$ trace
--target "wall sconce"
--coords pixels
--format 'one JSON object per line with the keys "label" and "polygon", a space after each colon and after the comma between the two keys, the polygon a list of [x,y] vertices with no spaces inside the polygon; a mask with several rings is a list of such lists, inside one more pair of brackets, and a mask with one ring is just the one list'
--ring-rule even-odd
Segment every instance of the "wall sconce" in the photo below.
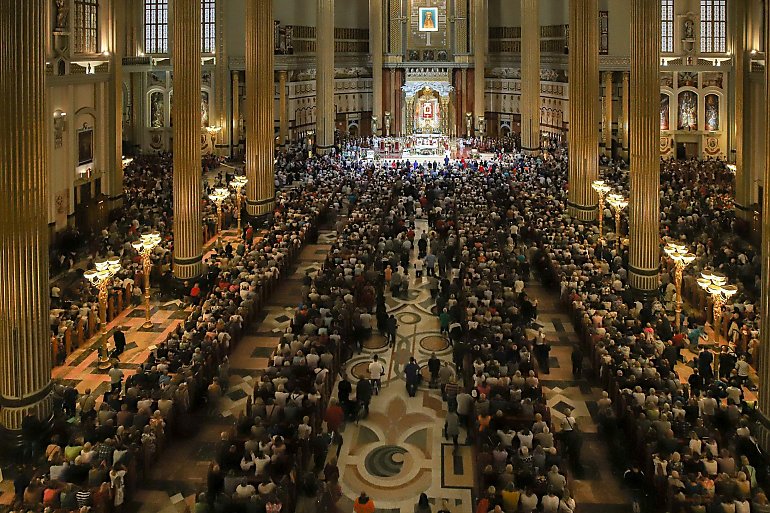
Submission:
{"label": "wall sconce", "polygon": [[389,112],[385,112],[384,115],[384,120],[385,128],[386,132],[385,137],[388,138],[390,137],[391,121],[391,113]]}
{"label": "wall sconce", "polygon": [[485,133],[485,125],[486,127],[485,121],[485,117],[483,116],[478,116],[478,121],[477,119],[479,133],[483,136]]}
{"label": "wall sconce", "polygon": [[63,144],[63,134],[66,129],[66,113],[60,110],[56,110],[53,115],[54,123],[54,142],[55,148],[61,148]]}
{"label": "wall sconce", "polygon": [[466,117],[466,135],[470,138],[473,134],[473,117],[472,113],[468,112],[467,111],[465,115]]}

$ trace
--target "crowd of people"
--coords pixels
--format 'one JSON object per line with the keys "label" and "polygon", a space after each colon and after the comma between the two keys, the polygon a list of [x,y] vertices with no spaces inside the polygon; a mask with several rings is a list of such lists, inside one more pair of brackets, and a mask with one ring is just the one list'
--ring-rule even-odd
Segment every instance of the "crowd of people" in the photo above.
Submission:
{"label": "crowd of people", "polygon": [[[661,235],[688,242],[698,258],[689,272],[718,268],[741,288],[735,303],[725,307],[728,343],[714,351],[705,343],[698,312],[685,316],[681,333],[675,327],[671,268],[663,261],[660,299],[646,306],[632,297],[628,285],[628,247],[603,241],[595,225],[567,215],[567,152],[559,147],[534,158],[500,151],[486,161],[462,160],[426,165],[403,162],[374,163],[337,157],[305,158],[306,152],[292,149],[277,158],[276,184],[299,183],[279,191],[273,220],[259,238],[248,224],[235,243],[217,244],[200,281],[168,293],[189,296],[195,310],[153,352],[136,373],[126,378],[118,368],[110,371],[112,387],[101,398],[58,384],[57,417],[43,467],[19,470],[14,484],[20,507],[71,510],[85,506],[104,512],[121,505],[165,445],[170,431],[186,429],[184,419],[203,403],[213,412],[229,378],[227,355],[305,240],[314,240],[319,222],[329,211],[338,234],[318,273],[308,273],[291,323],[233,428],[223,433],[195,511],[334,511],[342,494],[336,461],[327,450],[342,443],[341,424],[367,414],[378,378],[351,383],[343,377],[332,396],[337,372],[375,329],[395,344],[398,323],[387,311],[385,295],[405,296],[411,272],[426,274],[441,329],[451,343],[456,373],[433,356],[428,369],[448,408],[443,435],[457,445],[463,431],[477,453],[478,512],[571,513],[577,508],[568,485],[571,472],[580,475],[581,429],[569,409],[553,420],[539,381],[549,370],[549,348],[537,319],[537,302],[526,294],[532,271],[558,291],[584,342],[574,350],[573,371],[579,377],[584,347],[593,373],[606,391],[597,406],[602,430],[623,443],[632,463],[625,480],[637,493],[650,492],[653,507],[671,511],[770,512],[762,486],[765,460],[750,431],[752,410],[745,397],[751,363],[756,365],[758,256],[752,247],[731,237],[736,221],[728,206],[733,188],[731,173],[717,161],[664,161],[661,171]],[[137,158],[126,170],[126,209],[95,241],[86,268],[100,258],[118,256],[125,264],[112,284],[128,298],[139,298],[143,266],[130,244],[144,228],[159,230],[163,239],[153,255],[153,278],[160,286],[170,271],[172,208],[169,156]],[[80,279],[52,290],[51,329],[61,345],[68,330],[93,329],[99,321],[93,289]],[[628,170],[610,163],[602,177],[620,190],[628,190]],[[32,441],[39,426],[32,416],[24,422],[29,457],[41,451]],[[410,396],[421,379],[420,368],[412,361],[403,368]],[[357,510],[375,506],[364,492]],[[427,218],[429,229],[420,233],[415,221]],[[228,220],[235,217],[232,203],[225,208]],[[217,176],[211,185],[226,183],[228,176]],[[214,211],[208,201],[204,219]]]}

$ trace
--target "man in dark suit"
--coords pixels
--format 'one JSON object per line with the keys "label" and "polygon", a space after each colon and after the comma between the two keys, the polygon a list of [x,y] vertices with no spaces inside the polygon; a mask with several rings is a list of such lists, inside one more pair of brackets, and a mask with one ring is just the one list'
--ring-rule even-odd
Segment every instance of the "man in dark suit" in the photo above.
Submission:
{"label": "man in dark suit", "polygon": [[126,340],[125,335],[119,328],[114,332],[113,339],[115,347],[112,357],[117,358],[125,351],[126,344]]}

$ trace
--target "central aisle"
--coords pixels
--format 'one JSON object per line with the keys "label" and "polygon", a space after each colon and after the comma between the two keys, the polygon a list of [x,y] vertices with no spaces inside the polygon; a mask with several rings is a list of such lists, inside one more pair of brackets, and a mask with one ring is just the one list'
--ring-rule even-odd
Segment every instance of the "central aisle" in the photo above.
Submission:
{"label": "central aisle", "polygon": [[[471,447],[463,445],[454,453],[452,442],[441,437],[447,409],[438,389],[429,389],[427,362],[434,351],[443,364],[452,366],[452,349],[440,333],[438,317],[431,311],[436,302],[431,298],[426,277],[417,280],[413,267],[409,276],[409,290],[406,298],[395,299],[386,291],[387,310],[399,320],[396,347],[391,349],[375,328],[371,337],[365,342],[362,354],[356,354],[346,365],[347,378],[355,385],[359,379],[368,379],[368,367],[374,355],[378,355],[386,370],[380,395],[372,397],[369,416],[356,424],[348,423],[343,433],[343,443],[339,453],[340,483],[345,495],[338,504],[339,511],[352,511],[353,500],[364,490],[373,499],[379,513],[411,512],[421,492],[427,493],[436,510],[442,499],[448,499],[452,512],[472,512],[473,461]],[[408,397],[402,369],[412,355],[422,368],[423,381],[415,397]],[[416,241],[428,228],[426,220],[416,220]],[[466,438],[464,429],[459,438],[462,443]],[[411,261],[413,265],[417,252],[415,248]]]}

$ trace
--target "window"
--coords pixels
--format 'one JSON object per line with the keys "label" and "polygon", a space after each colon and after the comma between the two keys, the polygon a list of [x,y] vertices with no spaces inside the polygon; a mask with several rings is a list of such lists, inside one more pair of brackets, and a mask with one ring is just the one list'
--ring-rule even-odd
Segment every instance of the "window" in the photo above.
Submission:
{"label": "window", "polygon": [[215,46],[215,10],[216,0],[201,0],[201,26],[202,48],[202,53],[214,53],[216,49]]}
{"label": "window", "polygon": [[75,52],[80,54],[97,53],[97,22],[98,0],[75,0],[75,16],[74,20],[75,42],[74,48]]}
{"label": "window", "polygon": [[726,0],[701,0],[700,45],[702,53],[722,53],[726,51]]}
{"label": "window", "polygon": [[151,54],[168,53],[168,0],[145,0],[145,52]]}
{"label": "window", "polygon": [[661,0],[661,52],[666,53],[672,53],[674,50],[673,44],[674,38],[674,13],[673,0]]}

